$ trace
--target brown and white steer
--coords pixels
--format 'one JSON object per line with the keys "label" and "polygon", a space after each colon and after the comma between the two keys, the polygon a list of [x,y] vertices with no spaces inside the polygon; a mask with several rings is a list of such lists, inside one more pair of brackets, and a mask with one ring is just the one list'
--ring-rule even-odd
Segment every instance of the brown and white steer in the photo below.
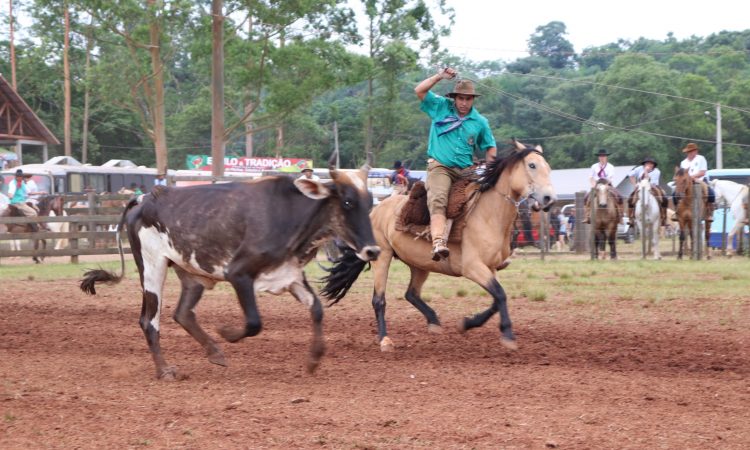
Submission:
{"label": "brown and white steer", "polygon": [[[212,288],[218,281],[228,281],[234,288],[245,316],[245,325],[241,328],[225,326],[218,331],[227,341],[234,342],[261,332],[262,324],[256,305],[256,293],[266,291],[277,294],[287,291],[310,310],[313,324],[312,346],[307,368],[313,372],[325,350],[322,333],[323,310],[319,299],[306,280],[303,268],[315,255],[319,247],[332,237],[344,242],[364,261],[375,260],[381,251],[375,243],[368,213],[373,200],[366,188],[367,168],[355,172],[330,170],[331,182],[281,177],[266,177],[255,181],[173,188],[157,186],[151,193],[129,202],[120,221],[119,230],[126,222],[129,242],[139,272],[143,295],[140,323],[154,360],[157,378],[172,379],[176,378],[176,368],[167,365],[160,348],[160,319],[163,286],[168,268],[173,267],[181,282],[181,294],[173,318],[205,348],[209,362],[227,366],[224,354],[217,344],[197,323],[194,310],[205,288]],[[97,282],[116,283],[122,279],[125,270],[120,241],[122,271],[119,275],[103,270],[87,271],[80,286],[85,293],[94,294]]]}

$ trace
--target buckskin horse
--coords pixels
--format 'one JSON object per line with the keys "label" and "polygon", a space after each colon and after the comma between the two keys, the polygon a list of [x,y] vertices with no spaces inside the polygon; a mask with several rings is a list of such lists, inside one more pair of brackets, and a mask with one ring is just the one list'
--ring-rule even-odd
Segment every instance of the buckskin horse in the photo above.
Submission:
{"label": "buckskin horse", "polygon": [[117,274],[99,269],[86,272],[79,288],[93,296],[96,283],[116,283],[122,280],[125,269],[119,230],[127,223],[128,240],[139,272],[143,299],[140,322],[155,364],[157,378],[172,380],[177,376],[176,369],[167,364],[161,352],[159,325],[163,299],[163,286],[169,267],[173,267],[181,283],[182,291],[173,318],[204,347],[210,363],[227,366],[224,354],[217,344],[198,324],[194,310],[206,288],[212,288],[219,280],[232,283],[245,317],[244,327],[222,327],[218,333],[231,343],[259,334],[263,327],[256,303],[256,293],[265,291],[277,294],[287,291],[310,310],[313,326],[313,337],[307,369],[314,372],[325,349],[322,328],[323,310],[319,299],[306,280],[303,268],[316,254],[319,247],[335,235],[365,261],[376,259],[379,253],[367,215],[373,199],[366,188],[367,168],[354,172],[343,172],[330,167],[330,182],[307,179],[293,180],[285,176],[267,177],[248,182],[178,187],[156,186],[150,193],[129,201],[119,223],[117,236],[121,260],[121,273]]}
{"label": "buckskin horse", "polygon": [[[429,331],[440,332],[441,324],[434,310],[424,302],[420,295],[424,284],[431,272],[470,279],[485,289],[492,297],[492,304],[488,309],[471,317],[465,317],[458,327],[463,332],[482,325],[498,311],[500,315],[501,344],[512,349],[517,348],[507,307],[506,293],[494,273],[505,267],[511,251],[511,235],[520,202],[527,198],[535,199],[546,211],[555,202],[556,195],[550,183],[550,168],[543,156],[541,147],[529,147],[515,141],[515,147],[489,164],[477,184],[479,193],[473,207],[466,215],[462,233],[457,240],[449,239],[450,257],[441,261],[432,261],[430,240],[416,239],[413,234],[397,230],[397,219],[408,198],[404,196],[393,196],[378,204],[370,214],[376,241],[382,253],[372,265],[374,274],[374,290],[372,300],[378,327],[378,342],[382,351],[393,351],[394,344],[387,334],[385,315],[386,303],[385,294],[389,268],[392,258],[398,258],[409,266],[412,275],[404,298],[425,316]],[[324,279],[326,283],[321,293],[334,303],[343,297],[365,267],[364,261],[360,264],[351,252],[345,252],[341,259]]]}
{"label": "buckskin horse", "polygon": [[[696,185],[686,170],[682,168],[677,168],[674,177],[675,186],[674,189],[674,197],[677,201],[676,210],[679,226],[680,226],[678,259],[682,259],[685,245],[686,235],[690,237],[690,248],[691,254],[695,244],[693,238],[693,199],[696,194],[694,190]],[[704,244],[707,249],[710,235],[710,222],[712,222],[712,212],[708,203],[708,186],[703,183],[696,184],[700,190],[697,194],[703,198],[702,204],[704,217],[706,221],[705,230],[705,237]],[[708,250],[706,254],[707,259],[711,259]]]}
{"label": "buckskin horse", "polygon": [[613,260],[617,259],[616,244],[617,225],[621,220],[622,214],[619,208],[617,200],[614,194],[610,191],[611,187],[606,180],[599,180],[594,188],[595,192],[592,200],[592,231],[594,234],[594,258],[606,259],[606,243],[609,242],[610,252],[610,258]]}

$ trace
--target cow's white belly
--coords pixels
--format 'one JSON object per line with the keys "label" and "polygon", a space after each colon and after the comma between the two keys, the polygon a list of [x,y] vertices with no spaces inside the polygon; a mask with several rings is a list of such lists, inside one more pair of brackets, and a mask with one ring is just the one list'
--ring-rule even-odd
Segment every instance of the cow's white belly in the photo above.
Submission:
{"label": "cow's white belly", "polygon": [[[143,258],[146,263],[157,258],[164,258],[171,261],[196,277],[199,282],[210,289],[217,281],[226,281],[225,271],[230,260],[224,261],[218,265],[212,267],[210,271],[204,269],[197,262],[195,252],[191,253],[189,258],[186,262],[183,255],[175,249],[169,237],[169,233],[161,233],[154,227],[142,227],[138,233],[141,243]],[[304,284],[302,264],[295,258],[271,270],[260,274],[254,279],[254,292],[269,292],[273,294],[279,294],[289,290],[293,284]]]}

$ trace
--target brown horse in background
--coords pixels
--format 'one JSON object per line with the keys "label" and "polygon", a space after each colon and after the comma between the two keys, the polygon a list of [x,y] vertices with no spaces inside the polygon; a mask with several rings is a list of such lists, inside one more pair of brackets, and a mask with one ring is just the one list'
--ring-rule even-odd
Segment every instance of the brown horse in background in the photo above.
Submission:
{"label": "brown horse in background", "polygon": [[[675,188],[675,193],[674,197],[677,201],[676,212],[680,229],[679,232],[679,243],[678,260],[683,258],[686,234],[690,237],[690,250],[692,256],[692,251],[695,244],[693,240],[693,203],[695,183],[686,170],[682,168],[677,168],[674,176]],[[712,222],[712,212],[707,201],[708,197],[708,186],[701,182],[698,186],[700,190],[697,194],[702,196],[703,200],[703,212],[706,221],[704,243],[706,250],[706,257],[710,260],[710,255],[708,251],[708,245],[710,234],[710,222]]]}
{"label": "brown horse in background", "polygon": [[[37,205],[31,207],[37,212],[37,216],[44,217],[54,215],[62,215],[63,207],[62,197],[54,195],[46,195],[39,198]],[[4,228],[0,232],[15,233],[33,233],[50,230],[49,224],[27,223],[29,224],[3,224],[0,228]],[[26,217],[13,205],[7,205],[9,206],[0,213],[0,217]],[[47,244],[45,239],[32,239],[34,250],[38,250],[41,246],[42,250],[46,250]],[[15,250],[21,250],[20,241],[12,241],[11,247]],[[35,263],[40,263],[44,260],[44,256],[40,257],[34,256],[32,258]]]}
{"label": "brown horse in background", "polygon": [[591,202],[592,231],[594,234],[594,257],[597,259],[606,259],[606,243],[609,242],[611,259],[617,259],[616,244],[617,227],[622,217],[622,213],[616,197],[610,190],[610,184],[605,180],[599,180],[595,186],[595,192]]}
{"label": "brown horse in background", "polygon": [[[458,240],[448,242],[451,257],[437,262],[432,259],[430,240],[415,239],[414,235],[395,229],[403,206],[409,201],[408,196],[391,196],[376,206],[370,214],[376,241],[381,250],[379,258],[372,263],[374,275],[374,291],[372,300],[378,327],[378,340],[382,351],[392,351],[395,345],[387,335],[385,315],[386,304],[385,293],[391,259],[398,258],[411,269],[411,279],[405,295],[406,300],[425,316],[430,331],[439,331],[441,326],[435,311],[421,299],[422,287],[431,272],[457,277],[466,277],[483,287],[492,297],[492,304],[488,309],[473,316],[464,318],[458,327],[462,332],[482,325],[496,313],[500,314],[501,343],[509,348],[517,348],[507,308],[505,291],[494,274],[506,266],[511,252],[511,235],[520,202],[527,197],[536,200],[546,210],[556,201],[556,195],[550,181],[550,168],[543,156],[541,146],[529,147],[514,141],[516,147],[489,164],[479,181],[479,196],[473,209],[467,214],[462,234]],[[350,252],[346,253],[330,271],[322,294],[337,301],[343,297],[366,265]]]}

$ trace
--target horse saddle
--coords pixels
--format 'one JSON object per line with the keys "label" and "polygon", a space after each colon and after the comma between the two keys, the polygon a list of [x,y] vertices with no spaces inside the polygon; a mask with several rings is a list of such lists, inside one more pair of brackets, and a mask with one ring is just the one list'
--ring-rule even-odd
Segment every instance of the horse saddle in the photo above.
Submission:
{"label": "horse saddle", "polygon": [[[429,239],[429,232],[430,216],[427,204],[427,192],[424,181],[417,181],[411,189],[407,202],[403,206],[398,214],[395,228],[399,231],[405,232]],[[460,241],[465,218],[473,206],[478,195],[480,186],[471,178],[467,177],[458,180],[452,184],[446,210],[446,218],[453,221],[449,241]]]}

